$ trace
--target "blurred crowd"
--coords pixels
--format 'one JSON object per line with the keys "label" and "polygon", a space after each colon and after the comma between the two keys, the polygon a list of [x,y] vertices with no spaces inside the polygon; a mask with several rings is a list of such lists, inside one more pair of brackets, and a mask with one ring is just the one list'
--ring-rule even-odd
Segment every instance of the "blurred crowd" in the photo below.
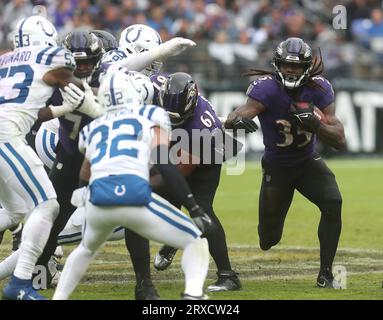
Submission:
{"label": "blurred crowd", "polygon": [[[2,0],[0,4],[0,42],[3,48],[10,45],[7,36],[21,18],[36,13],[45,14],[55,25],[61,36],[78,27],[108,30],[118,38],[119,34],[126,26],[137,23],[148,25],[158,30],[164,42],[175,35],[190,38],[200,43],[206,42],[206,49],[212,59],[221,66],[225,75],[232,69],[245,69],[257,62],[257,66],[267,65],[270,51],[278,41],[291,36],[300,36],[317,47],[321,47],[330,77],[340,73],[353,75],[356,71],[359,76],[380,76],[379,71],[364,70],[374,61],[383,62],[383,18],[382,1],[373,0],[211,0]],[[332,9],[337,5],[344,5],[347,10],[347,29],[333,29],[333,19],[336,15]],[[354,63],[356,53],[360,62],[356,67]]]}

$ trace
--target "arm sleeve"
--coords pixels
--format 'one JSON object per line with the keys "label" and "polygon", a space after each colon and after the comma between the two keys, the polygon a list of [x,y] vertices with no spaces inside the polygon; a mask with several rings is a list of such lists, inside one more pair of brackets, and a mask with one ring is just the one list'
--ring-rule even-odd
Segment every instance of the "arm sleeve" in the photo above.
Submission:
{"label": "arm sleeve", "polygon": [[149,111],[146,111],[149,119],[150,120],[154,123],[154,126],[158,126],[160,127],[169,133],[169,137],[170,137],[171,131],[171,126],[170,119],[168,113],[162,108],[157,106],[151,105],[149,105],[145,108]]}
{"label": "arm sleeve", "polygon": [[140,71],[152,63],[154,60],[151,53],[148,51],[132,54],[127,55],[124,51],[120,50],[114,50],[106,53],[103,57],[101,62],[103,65],[110,64],[117,68],[126,68],[130,71]]}
{"label": "arm sleeve", "polygon": [[270,87],[272,84],[273,79],[269,76],[265,76],[265,77],[260,78],[250,84],[246,92],[246,95],[250,98],[259,102],[266,108],[269,106],[268,92],[270,92]]}
{"label": "arm sleeve", "polygon": [[326,79],[324,77],[318,76],[319,77],[314,77],[313,79],[320,87],[321,88],[316,88],[316,95],[314,96],[314,100],[313,102],[315,106],[322,110],[329,105],[334,102],[335,97],[333,88],[330,82]]}

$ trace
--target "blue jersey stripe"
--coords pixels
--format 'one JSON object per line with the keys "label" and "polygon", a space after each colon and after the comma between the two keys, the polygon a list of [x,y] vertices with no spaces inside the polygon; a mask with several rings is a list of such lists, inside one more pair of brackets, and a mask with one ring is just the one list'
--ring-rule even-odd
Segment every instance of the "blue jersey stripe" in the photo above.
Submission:
{"label": "blue jersey stripe", "polygon": [[86,136],[84,132],[86,128],[85,126],[83,129],[83,130],[80,131],[81,137],[82,135],[82,139],[86,144]]}
{"label": "blue jersey stripe", "polygon": [[152,108],[150,110],[148,114],[148,118],[150,121],[153,114],[156,109],[155,105],[154,107],[153,105]]}
{"label": "blue jersey stripe", "polygon": [[110,80],[110,93],[111,95],[112,105],[116,105],[115,94],[113,84],[114,80],[114,76],[116,75],[113,75]]}
{"label": "blue jersey stripe", "polygon": [[50,153],[47,147],[47,131],[45,128],[43,131],[43,138],[42,136],[43,140],[42,142],[43,144],[43,149],[45,153],[51,161],[54,161],[55,160],[53,156]]}
{"label": "blue jersey stripe", "polygon": [[143,116],[146,106],[142,106],[139,111],[139,115],[142,116]]}
{"label": "blue jersey stripe", "polygon": [[195,238],[199,237],[198,236],[193,230],[171,219],[171,218],[160,212],[151,207],[150,208],[150,204],[146,206],[150,211],[151,212],[167,222],[173,226],[191,235]]}
{"label": "blue jersey stripe", "polygon": [[170,206],[165,203],[163,203],[158,200],[154,198],[152,198],[152,202],[153,202],[159,206],[172,213],[178,217],[194,225],[192,221],[186,216],[182,214]]}
{"label": "blue jersey stripe", "polygon": [[38,202],[36,197],[35,196],[35,195],[26,182],[20,173],[17,168],[9,157],[5,154],[3,150],[0,149],[0,154],[5,160],[12,169],[21,184],[25,189],[31,197],[36,207],[38,204]]}
{"label": "blue jersey stripe", "polygon": [[16,151],[9,143],[5,143],[5,145],[12,154],[13,154],[23,167],[27,173],[32,182],[33,182],[40,193],[42,197],[43,201],[49,200],[48,199],[44,190],[36,178],[33,174],[30,168],[26,162]]}
{"label": "blue jersey stripe", "polygon": [[52,132],[50,134],[50,145],[53,152],[55,153],[56,146],[55,137],[56,139],[56,134]]}
{"label": "blue jersey stripe", "polygon": [[45,63],[45,65],[49,65],[51,64],[54,57],[57,53],[63,50],[63,48],[59,48],[55,49],[52,53],[50,53]]}
{"label": "blue jersey stripe", "polygon": [[39,52],[39,53],[36,58],[36,63],[40,64],[43,57],[46,52],[52,48],[53,47],[48,47],[46,48]]}

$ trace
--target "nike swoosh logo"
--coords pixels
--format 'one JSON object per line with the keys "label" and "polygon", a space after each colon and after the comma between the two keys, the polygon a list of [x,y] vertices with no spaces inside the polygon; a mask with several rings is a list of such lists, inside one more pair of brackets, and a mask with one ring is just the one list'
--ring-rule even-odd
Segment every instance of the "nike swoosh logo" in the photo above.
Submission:
{"label": "nike swoosh logo", "polygon": [[323,283],[317,282],[317,285],[324,288],[326,285],[326,284],[324,281]]}
{"label": "nike swoosh logo", "polygon": [[316,161],[321,159],[321,157],[316,158],[312,159]]}
{"label": "nike swoosh logo", "polygon": [[37,300],[37,299],[29,295],[28,298],[32,300]]}

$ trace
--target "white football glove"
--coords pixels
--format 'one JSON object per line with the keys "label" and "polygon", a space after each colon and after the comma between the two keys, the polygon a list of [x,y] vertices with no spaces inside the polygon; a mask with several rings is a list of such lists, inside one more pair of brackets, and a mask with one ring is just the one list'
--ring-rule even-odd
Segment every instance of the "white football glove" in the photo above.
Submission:
{"label": "white football glove", "polygon": [[190,47],[196,46],[196,43],[192,40],[180,37],[176,37],[165,42],[160,45],[149,50],[152,54],[154,60],[163,60],[171,56],[179,55],[179,54],[185,50]]}
{"label": "white football glove", "polygon": [[85,92],[72,83],[68,83],[70,84],[64,88],[66,94],[70,102],[77,103],[78,107],[76,107],[76,110],[87,115],[92,118],[96,118],[104,114],[105,110],[98,102],[93,93],[92,89],[84,79],[82,82]]}
{"label": "white football glove", "polygon": [[82,97],[79,96],[74,93],[76,92],[69,91],[69,94],[66,90],[67,86],[63,89],[65,90],[59,89],[61,93],[63,100],[63,102],[61,106],[48,106],[51,110],[53,118],[56,118],[72,112],[82,103]]}

